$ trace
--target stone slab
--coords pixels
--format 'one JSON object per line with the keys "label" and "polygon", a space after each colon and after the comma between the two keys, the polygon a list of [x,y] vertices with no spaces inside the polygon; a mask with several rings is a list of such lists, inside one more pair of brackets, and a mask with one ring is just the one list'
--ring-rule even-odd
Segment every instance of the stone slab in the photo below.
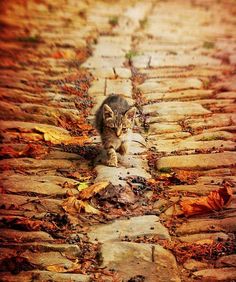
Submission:
{"label": "stone slab", "polygon": [[114,269],[118,272],[123,281],[128,281],[138,275],[144,276],[145,281],[150,282],[160,282],[167,281],[180,282],[177,266],[174,256],[170,252],[159,245],[137,243],[123,242],[107,243],[107,242],[102,245],[101,251],[103,259],[103,266]]}
{"label": "stone slab", "polygon": [[221,150],[230,150],[234,151],[236,147],[236,143],[232,141],[217,140],[207,141],[191,141],[183,140],[185,141],[171,140],[161,140],[159,141],[154,141],[153,143],[156,147],[158,151],[163,152],[168,152],[166,153],[177,151],[175,152],[187,151],[204,150],[208,151]]}
{"label": "stone slab", "polygon": [[125,185],[126,183],[125,178],[131,176],[140,176],[146,178],[146,179],[150,177],[150,174],[146,172],[146,170],[140,167],[141,168],[131,167],[127,168],[123,167],[117,167],[117,168],[105,166],[106,165],[97,165],[95,169],[97,172],[97,176],[96,180],[97,182],[102,181],[106,181],[110,182],[114,185]]}
{"label": "stone slab", "polygon": [[159,92],[163,93],[175,91],[190,89],[199,89],[203,88],[203,82],[197,78],[181,78],[175,79],[177,78],[174,78],[170,79],[151,79],[147,80],[142,84],[141,84],[137,87],[143,94]]}
{"label": "stone slab", "polygon": [[203,115],[211,113],[211,112],[206,109],[201,105],[197,103],[191,102],[178,102],[174,101],[172,102],[163,102],[146,105],[143,108],[143,112],[146,113],[144,114],[155,113],[161,116],[170,115],[186,115],[190,116],[195,115]]}
{"label": "stone slab", "polygon": [[27,242],[38,241],[53,241],[53,237],[49,234],[43,231],[31,231],[29,232],[16,230],[10,229],[1,229],[0,236],[1,240],[5,241],[6,242],[12,241],[13,242]]}
{"label": "stone slab", "polygon": [[0,199],[0,206],[5,208],[6,209],[14,209],[16,208],[20,210],[26,210],[38,212],[44,212],[48,211],[49,212],[58,213],[62,212],[62,200],[55,199],[51,199],[43,198],[39,199],[38,197],[33,197],[16,195],[12,194],[2,194],[1,198]]}
{"label": "stone slab", "polygon": [[236,165],[236,152],[222,152],[224,153],[206,154],[187,155],[183,156],[172,156],[164,157],[158,160],[156,164],[158,169],[165,167],[174,168],[189,169],[200,170],[217,168],[224,167],[228,167]]}
{"label": "stone slab", "polygon": [[16,275],[13,275],[9,273],[3,272],[1,272],[1,281],[4,282],[17,282],[22,281],[27,282],[36,281],[40,282],[44,281],[65,282],[89,282],[91,278],[87,275],[68,273],[59,273],[47,271],[41,271],[37,270],[35,271],[23,271]]}
{"label": "stone slab", "polygon": [[177,124],[165,123],[151,123],[148,130],[148,134],[152,135],[156,134],[167,133],[180,132],[182,130],[181,126]]}
{"label": "stone slab", "polygon": [[218,259],[217,258],[216,265],[218,267],[224,267],[231,266],[236,267],[236,254],[231,254],[233,255],[229,255],[223,256]]}
{"label": "stone slab", "polygon": [[110,95],[111,94],[121,94],[125,96],[125,97],[132,98],[132,85],[131,80],[127,79],[114,79],[116,80],[107,79],[106,86],[106,96]]}
{"label": "stone slab", "polygon": [[218,242],[222,240],[226,240],[229,239],[229,235],[225,234],[227,233],[219,232],[216,232],[212,233],[204,233],[190,234],[182,236],[179,236],[178,238],[181,242],[196,243],[199,241],[206,240],[211,240],[215,242]]}
{"label": "stone slab", "polygon": [[235,232],[236,228],[235,221],[235,217],[231,217],[220,219],[194,219],[187,221],[189,222],[184,223],[179,227],[176,230],[176,234],[180,235],[193,234],[199,233],[214,232],[223,232],[227,233],[227,232],[231,233]]}
{"label": "stone slab", "polygon": [[166,228],[159,222],[159,218],[155,216],[151,215],[143,215],[145,216],[132,217],[129,219],[121,220],[117,220],[112,223],[108,224],[102,224],[93,226],[87,234],[90,240],[93,241],[105,242],[110,241],[119,241],[125,238],[126,236],[130,238],[135,238],[139,236],[150,235],[156,235],[161,238],[170,240],[170,236]]}
{"label": "stone slab", "polygon": [[200,89],[202,90],[194,89],[190,89],[186,90],[177,90],[173,92],[159,93],[155,93],[157,92],[152,93],[144,94],[144,96],[148,101],[157,100],[172,100],[177,99],[179,100],[184,99],[188,99],[193,100],[197,98],[197,99],[204,98],[208,98],[212,96],[213,94],[213,90],[206,90]]}
{"label": "stone slab", "polygon": [[234,281],[236,278],[236,267],[229,267],[227,268],[218,268],[220,269],[214,268],[206,269],[197,271],[193,273],[193,275],[195,279],[200,278],[202,282],[203,281]]}

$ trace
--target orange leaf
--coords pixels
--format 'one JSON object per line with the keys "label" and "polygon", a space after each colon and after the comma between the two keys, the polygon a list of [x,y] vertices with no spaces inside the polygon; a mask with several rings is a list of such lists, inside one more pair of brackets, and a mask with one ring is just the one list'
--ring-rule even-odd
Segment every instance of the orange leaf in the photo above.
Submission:
{"label": "orange leaf", "polygon": [[194,184],[195,183],[197,178],[199,175],[199,173],[191,171],[183,170],[179,170],[174,173],[174,178],[180,181],[180,183]]}
{"label": "orange leaf", "polygon": [[216,191],[212,191],[208,196],[190,200],[185,200],[180,203],[183,213],[188,216],[205,213],[211,211],[216,211],[220,210],[229,204],[232,198],[232,193],[233,195],[232,189],[229,187],[223,187]]}
{"label": "orange leaf", "polygon": [[105,189],[109,184],[109,182],[105,181],[103,182],[98,182],[83,190],[79,193],[79,197],[82,199],[88,199],[90,198],[97,193],[103,189]]}
{"label": "orange leaf", "polygon": [[73,50],[66,50],[62,51],[56,51],[56,52],[52,54],[52,57],[56,59],[70,59],[75,58],[76,54]]}
{"label": "orange leaf", "polygon": [[32,157],[38,159],[42,158],[49,153],[49,149],[41,145],[35,144],[27,144],[27,145],[23,150],[19,151],[14,148],[11,146],[5,146],[1,148],[0,152],[0,156],[4,157],[6,156],[14,158],[27,156],[28,157]]}

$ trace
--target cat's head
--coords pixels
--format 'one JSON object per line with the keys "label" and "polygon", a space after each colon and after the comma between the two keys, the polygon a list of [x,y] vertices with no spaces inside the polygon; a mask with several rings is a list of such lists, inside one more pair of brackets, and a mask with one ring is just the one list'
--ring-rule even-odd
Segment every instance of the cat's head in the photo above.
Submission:
{"label": "cat's head", "polygon": [[103,109],[103,118],[105,127],[109,128],[117,137],[120,137],[126,134],[127,134],[128,130],[132,128],[133,126],[134,121],[136,113],[136,108],[134,107],[129,108],[124,114],[117,113],[117,112],[112,110],[107,104],[104,104]]}

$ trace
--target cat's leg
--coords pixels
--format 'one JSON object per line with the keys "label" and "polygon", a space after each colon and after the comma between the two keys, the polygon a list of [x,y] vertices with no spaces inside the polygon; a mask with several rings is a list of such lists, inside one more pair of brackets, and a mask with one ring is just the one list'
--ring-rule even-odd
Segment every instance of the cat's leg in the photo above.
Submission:
{"label": "cat's leg", "polygon": [[124,155],[128,153],[129,146],[129,142],[127,141],[123,141],[121,144],[120,149],[119,147],[118,152],[122,155]]}
{"label": "cat's leg", "polygon": [[117,167],[118,159],[117,161],[117,156],[116,152],[114,148],[108,148],[107,150],[107,154],[108,158],[107,161],[107,165],[110,166]]}

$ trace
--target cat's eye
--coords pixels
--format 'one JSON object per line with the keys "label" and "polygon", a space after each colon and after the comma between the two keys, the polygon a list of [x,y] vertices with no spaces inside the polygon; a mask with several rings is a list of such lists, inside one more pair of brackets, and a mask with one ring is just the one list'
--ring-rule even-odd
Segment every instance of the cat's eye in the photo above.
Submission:
{"label": "cat's eye", "polygon": [[122,128],[122,130],[125,134],[128,130],[127,128]]}

